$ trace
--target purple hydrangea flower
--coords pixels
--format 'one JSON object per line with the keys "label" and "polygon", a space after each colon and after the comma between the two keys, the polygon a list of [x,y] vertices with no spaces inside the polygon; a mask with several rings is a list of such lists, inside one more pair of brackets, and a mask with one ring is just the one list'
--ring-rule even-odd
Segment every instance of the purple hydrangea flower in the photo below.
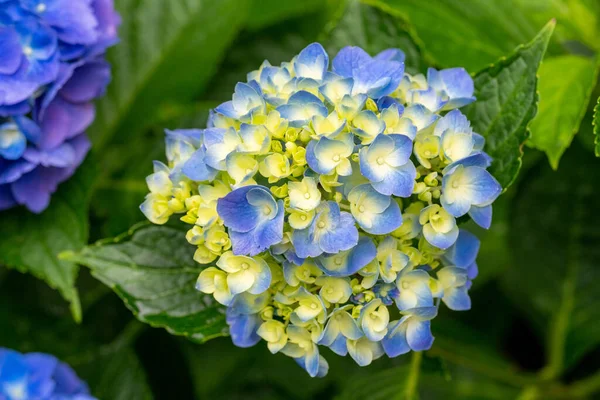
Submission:
{"label": "purple hydrangea flower", "polygon": [[103,95],[110,78],[110,66],[104,59],[105,49],[117,42],[117,28],[121,20],[114,9],[113,0],[0,0],[0,211],[21,204],[37,214],[48,206],[52,194],[62,182],[68,179],[82,162],[91,146],[85,132],[95,117],[93,100]]}
{"label": "purple hydrangea flower", "polygon": [[37,399],[86,400],[93,400],[86,383],[82,381],[70,367],[50,354],[36,353],[22,354],[6,348],[0,348],[0,399],[5,400]]}

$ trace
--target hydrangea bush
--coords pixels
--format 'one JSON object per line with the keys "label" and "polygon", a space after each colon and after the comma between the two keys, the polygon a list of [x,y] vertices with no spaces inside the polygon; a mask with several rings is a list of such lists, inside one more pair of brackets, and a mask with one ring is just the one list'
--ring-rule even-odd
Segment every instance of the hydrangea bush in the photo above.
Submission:
{"label": "hydrangea bush", "polygon": [[349,355],[362,367],[385,354],[390,357],[430,348],[433,341],[430,326],[441,302],[454,311],[470,309],[468,291],[477,273],[478,238],[457,226],[457,219],[467,215],[484,228],[491,226],[492,203],[503,189],[487,170],[491,158],[483,151],[485,139],[474,131],[459,108],[474,101],[472,79],[464,69],[428,70],[427,76],[406,74],[403,51],[391,48],[372,57],[358,47],[345,47],[334,57],[329,71],[329,56],[321,45],[313,42],[291,61],[274,67],[267,61],[249,75],[246,83],[237,83],[232,99],[212,111],[206,129],[167,131],[166,148],[168,163],[156,162],[147,182],[150,191],[140,209],[154,224],[164,224],[174,213],[191,226],[186,238],[196,248],[194,261],[207,266],[199,276],[196,288],[227,307],[227,321],[234,344],[246,348],[264,339],[272,353],[281,352],[293,358],[312,376],[324,376],[329,368],[318,347],[326,346],[339,355]]}
{"label": "hydrangea bush", "polygon": [[22,354],[10,349],[0,348],[0,400],[25,400],[29,399],[44,400],[94,400],[85,382],[81,381],[72,368],[52,355],[40,353],[34,353]]}
{"label": "hydrangea bush", "polygon": [[104,59],[104,51],[116,42],[119,17],[114,11],[113,0],[0,0],[0,211],[18,205],[24,205],[30,210],[37,213],[45,210],[57,185],[70,177],[83,160],[90,147],[85,131],[94,119],[95,111],[92,100],[102,95],[110,79],[110,67]]}

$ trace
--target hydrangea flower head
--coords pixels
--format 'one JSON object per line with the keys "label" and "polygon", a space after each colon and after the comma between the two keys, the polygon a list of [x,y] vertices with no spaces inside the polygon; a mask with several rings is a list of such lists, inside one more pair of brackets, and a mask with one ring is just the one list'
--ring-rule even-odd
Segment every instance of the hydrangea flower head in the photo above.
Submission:
{"label": "hydrangea flower head", "polygon": [[24,205],[37,214],[48,206],[51,195],[60,183],[69,178],[84,159],[91,146],[84,132],[94,119],[95,111],[92,101],[102,95],[110,79],[110,67],[104,59],[105,49],[117,42],[116,29],[120,18],[114,11],[113,0],[2,0],[0,4],[0,211],[18,205]]}
{"label": "hydrangea flower head", "polygon": [[484,228],[491,226],[492,204],[502,189],[487,169],[491,160],[483,151],[484,141],[457,108],[473,101],[473,82],[463,69],[430,70],[427,77],[404,73],[404,53],[394,48],[372,56],[356,46],[342,49],[332,60],[319,43],[312,43],[291,61],[275,66],[265,61],[258,70],[249,73],[247,82],[236,85],[232,99],[211,112],[207,129],[167,132],[167,165],[157,162],[147,181],[150,192],[140,208],[153,223],[163,224],[174,214],[192,226],[185,238],[197,248],[194,260],[207,266],[199,276],[197,288],[227,307],[227,319],[234,344],[245,348],[265,339],[270,352],[290,355],[311,376],[323,376],[329,368],[319,349],[324,345],[341,356],[350,355],[361,367],[384,355],[394,357],[412,351],[427,350],[432,344],[431,323],[442,303],[451,310],[470,309],[469,288],[477,273],[478,238],[458,226],[457,218],[467,215]]}
{"label": "hydrangea flower head", "polygon": [[22,354],[6,348],[0,348],[0,398],[7,400],[23,400],[30,399],[51,400],[55,399],[68,400],[94,400],[86,384],[78,378],[74,371],[68,365],[49,354],[35,353]]}

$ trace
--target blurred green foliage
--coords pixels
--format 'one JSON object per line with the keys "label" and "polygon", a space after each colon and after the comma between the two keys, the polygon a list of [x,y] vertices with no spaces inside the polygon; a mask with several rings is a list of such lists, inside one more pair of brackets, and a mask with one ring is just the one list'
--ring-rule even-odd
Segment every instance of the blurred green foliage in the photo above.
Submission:
{"label": "blurred green foliage", "polygon": [[[0,301],[0,345],[24,351],[48,351],[71,363],[100,399],[413,399],[594,399],[600,394],[599,265],[600,223],[596,209],[600,162],[593,153],[600,154],[598,63],[600,24],[600,4],[595,0],[308,0],[304,1],[264,0],[116,0],[124,22],[120,31],[121,43],[109,52],[114,78],[106,97],[98,105],[98,116],[90,134],[95,146],[91,157],[72,180],[62,185],[45,214],[34,216],[21,211],[0,214],[0,265]],[[472,287],[473,310],[463,313],[442,313],[433,324],[435,343],[425,354],[376,361],[367,368],[358,368],[351,359],[328,354],[330,373],[325,379],[310,379],[290,358],[270,354],[262,344],[250,349],[235,349],[227,337],[197,344],[224,332],[222,310],[205,301],[192,287],[198,271],[187,248],[164,254],[181,233],[176,226],[158,229],[145,224],[119,238],[83,248],[87,243],[126,232],[144,218],[138,209],[146,192],[144,178],[164,152],[162,129],[204,127],[209,109],[230,98],[233,86],[266,59],[275,64],[289,59],[311,41],[321,41],[331,54],[347,45],[359,45],[371,53],[397,46],[407,53],[407,70],[414,73],[434,67],[464,66],[474,75],[480,101],[466,110],[478,131],[487,137],[490,152],[498,162],[493,171],[505,186],[515,181],[495,204],[492,230],[481,231],[480,274]],[[532,40],[552,18],[557,25],[540,66],[550,31]],[[77,262],[90,267],[78,274]]]}

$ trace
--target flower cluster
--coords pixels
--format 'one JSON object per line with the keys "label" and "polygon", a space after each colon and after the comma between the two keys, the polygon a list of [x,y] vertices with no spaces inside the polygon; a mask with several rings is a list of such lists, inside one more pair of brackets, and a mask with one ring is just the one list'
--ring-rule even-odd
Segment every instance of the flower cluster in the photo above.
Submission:
{"label": "flower cluster", "polygon": [[28,399],[51,400],[94,400],[86,384],[80,380],[72,369],[66,364],[51,355],[39,353],[22,354],[6,348],[0,348],[0,399],[7,400],[24,400]]}
{"label": "flower cluster", "polygon": [[0,210],[23,204],[33,212],[40,212],[46,208],[57,185],[69,178],[84,159],[91,146],[84,132],[96,116],[92,100],[102,95],[110,79],[110,67],[104,59],[105,49],[117,42],[116,28],[120,20],[114,9],[113,0],[0,0]]}
{"label": "flower cluster", "polygon": [[467,215],[486,229],[491,224],[492,204],[502,189],[489,172],[490,157],[483,152],[484,142],[458,108],[474,101],[472,79],[464,69],[429,70],[427,76],[404,73],[404,53],[392,48],[372,57],[358,47],[345,47],[336,56],[329,71],[329,57],[321,45],[314,42],[289,62],[274,67],[265,61],[258,70],[250,73],[246,83],[237,83],[232,100],[218,106],[210,115],[207,129],[168,131],[166,141],[168,165],[155,161],[154,173],[146,179],[150,192],[140,208],[151,222],[163,225],[173,213],[192,226],[187,235],[188,242],[197,247],[194,258],[199,264],[211,264],[198,277],[197,288],[227,307],[227,321],[234,344],[245,348],[263,339],[272,353],[281,352],[295,359],[312,377],[325,375],[329,365],[319,353],[319,346],[326,346],[339,355],[349,354],[361,367],[386,353],[389,357],[430,348],[433,342],[429,322],[435,317],[441,301],[452,310],[470,309],[469,287],[478,270],[475,261],[480,243],[474,235],[457,227],[457,218]]}

